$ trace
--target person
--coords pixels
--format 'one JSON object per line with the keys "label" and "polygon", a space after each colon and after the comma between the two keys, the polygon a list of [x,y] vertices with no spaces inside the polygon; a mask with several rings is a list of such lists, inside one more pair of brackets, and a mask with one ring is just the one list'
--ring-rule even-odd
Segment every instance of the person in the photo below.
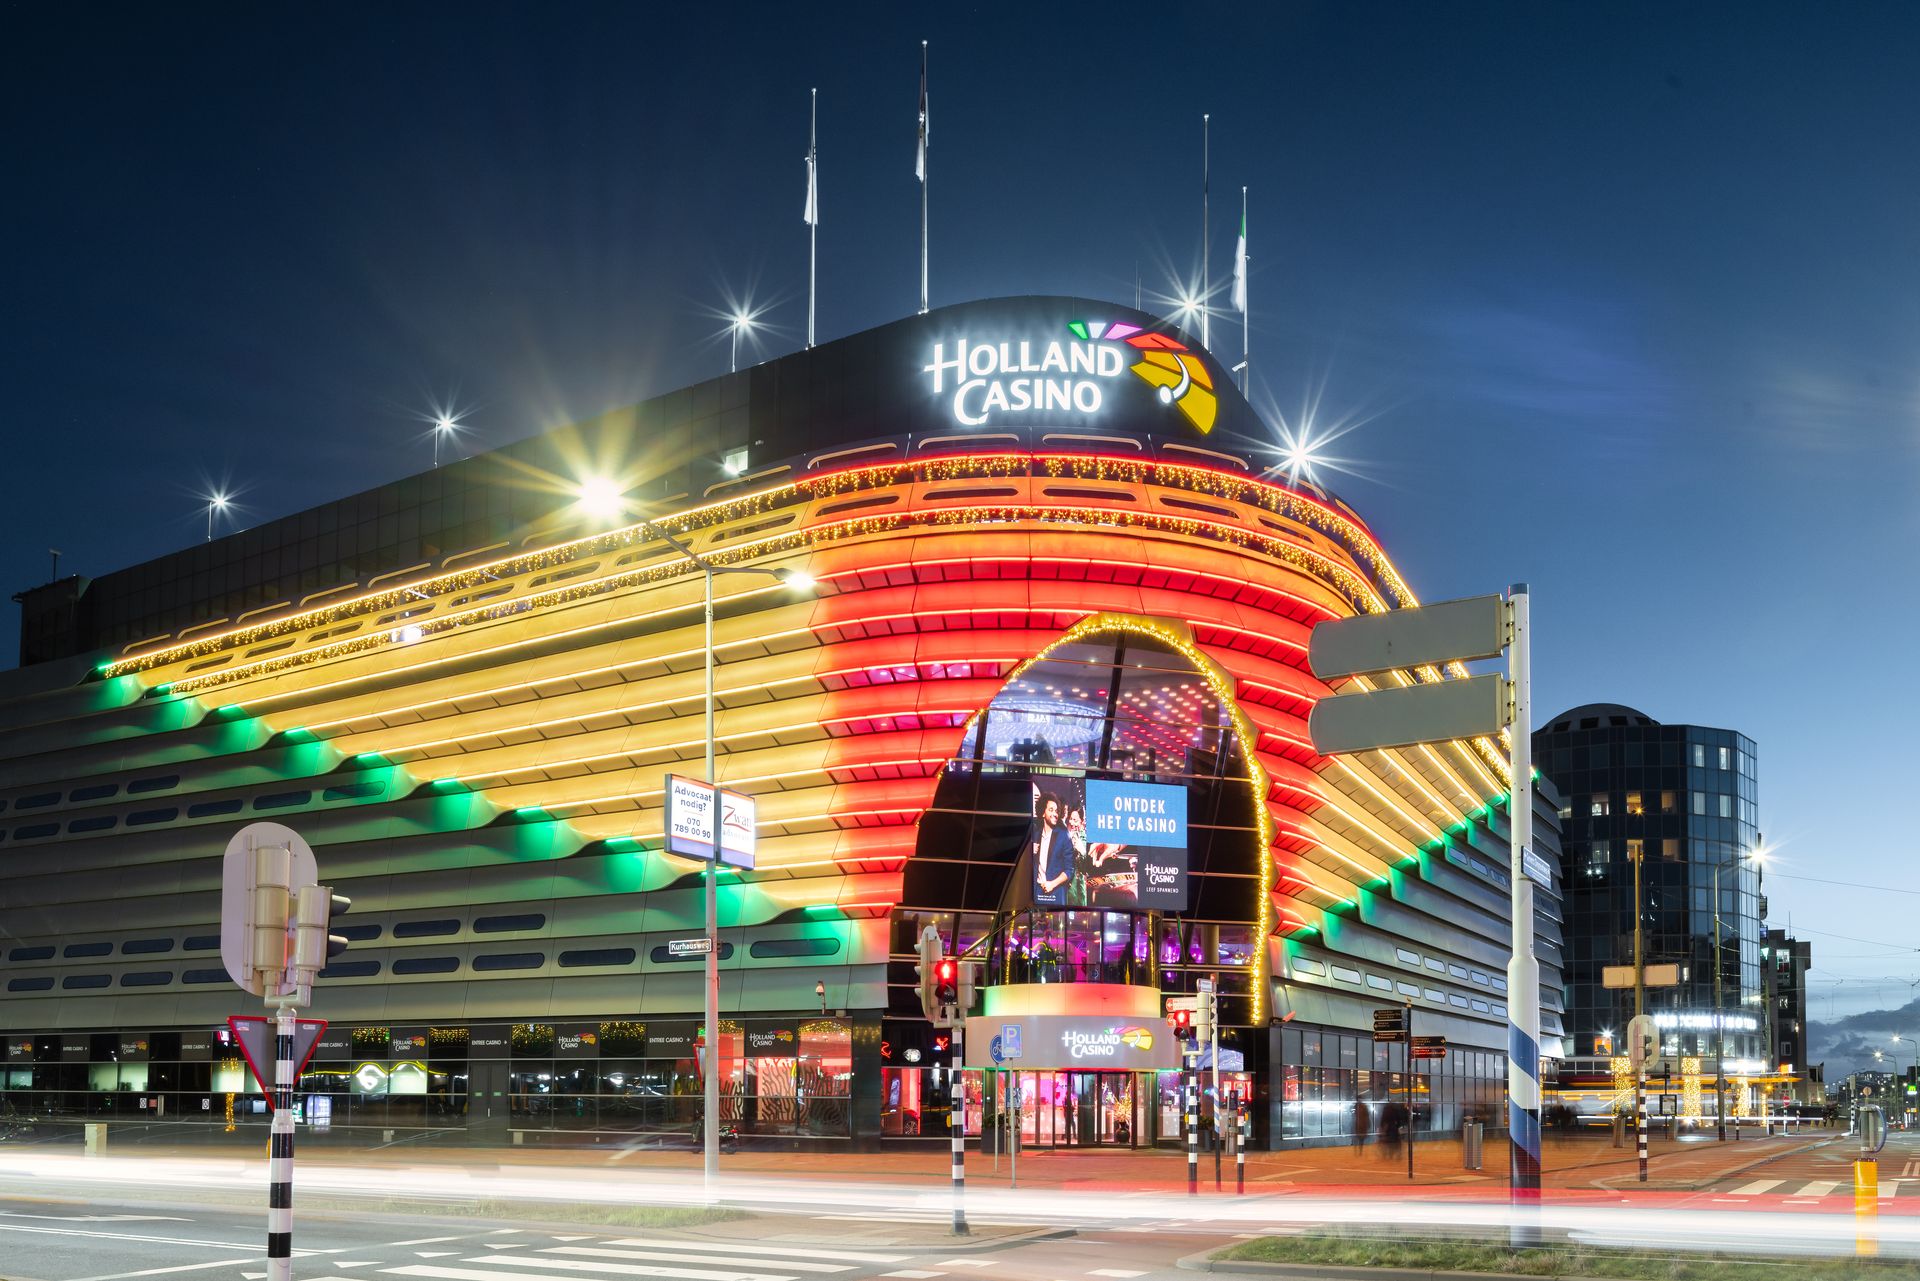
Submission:
{"label": "person", "polygon": [[1362,1098],[1356,1100],[1354,1108],[1353,1147],[1363,1147],[1367,1144],[1371,1124],[1371,1105],[1368,1099]]}
{"label": "person", "polygon": [[1078,807],[1070,806],[1066,810],[1064,827],[1070,841],[1073,872],[1067,888],[1067,905],[1078,907],[1088,905],[1088,877],[1090,869],[1084,812]]}
{"label": "person", "polygon": [[1383,1109],[1381,1146],[1383,1157],[1390,1160],[1397,1159],[1406,1125],[1406,1109],[1400,1102],[1388,1102]]}
{"label": "person", "polygon": [[1036,813],[1028,841],[1033,869],[1035,906],[1066,906],[1067,887],[1075,871],[1074,851],[1070,836],[1061,825],[1061,801],[1050,792],[1040,792],[1036,804]]}

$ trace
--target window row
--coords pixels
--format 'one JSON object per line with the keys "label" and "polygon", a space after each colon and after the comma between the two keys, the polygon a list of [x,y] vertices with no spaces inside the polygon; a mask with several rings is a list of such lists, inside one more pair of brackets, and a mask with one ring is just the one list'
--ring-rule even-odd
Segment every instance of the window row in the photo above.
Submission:
{"label": "window row", "polygon": [[[749,944],[749,956],[755,959],[773,959],[834,956],[842,946],[836,937],[762,940]],[[631,947],[568,950],[558,953],[558,965],[563,968],[633,965],[638,953]],[[470,960],[473,972],[539,969],[547,963],[544,951],[477,955]],[[452,956],[395,958],[388,972],[396,976],[447,974],[460,970],[460,959]],[[338,959],[321,972],[320,978],[366,978],[382,974],[383,961],[370,959]],[[123,972],[119,977],[119,987],[163,986],[174,981],[174,970]],[[114,987],[114,976],[103,973],[67,975],[58,984],[64,990],[88,990]],[[10,978],[8,992],[52,991],[56,979],[51,974]],[[225,968],[201,968],[180,972],[179,981],[189,984],[231,982]],[[651,949],[648,960],[657,965],[704,961],[702,953],[676,954],[662,944]],[[720,959],[730,960],[736,950],[731,942],[721,942]]]}

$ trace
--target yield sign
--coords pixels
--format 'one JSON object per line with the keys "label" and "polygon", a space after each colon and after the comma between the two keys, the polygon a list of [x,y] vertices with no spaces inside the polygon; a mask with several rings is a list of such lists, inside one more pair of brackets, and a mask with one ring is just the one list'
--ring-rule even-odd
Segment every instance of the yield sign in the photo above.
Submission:
{"label": "yield sign", "polygon": [[[273,1021],[261,1016],[230,1016],[227,1021],[255,1079],[269,1095],[274,1087],[274,1050],[275,1030]],[[293,1075],[296,1082],[313,1054],[320,1036],[327,1026],[325,1020],[297,1019],[295,1023],[293,1062]]]}

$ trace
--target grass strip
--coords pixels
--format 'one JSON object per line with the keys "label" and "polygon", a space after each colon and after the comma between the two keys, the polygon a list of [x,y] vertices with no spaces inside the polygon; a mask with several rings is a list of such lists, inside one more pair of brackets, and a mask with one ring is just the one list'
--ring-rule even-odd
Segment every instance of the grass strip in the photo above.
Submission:
{"label": "grass strip", "polygon": [[1782,1281],[1920,1281],[1920,1264],[1907,1260],[1784,1257],[1766,1258],[1720,1254],[1680,1254],[1571,1245],[1550,1245],[1518,1253],[1505,1247],[1467,1240],[1385,1239],[1345,1233],[1308,1233],[1255,1238],[1214,1253],[1215,1260],[1511,1274],[1524,1276],[1622,1279],[1626,1281]]}

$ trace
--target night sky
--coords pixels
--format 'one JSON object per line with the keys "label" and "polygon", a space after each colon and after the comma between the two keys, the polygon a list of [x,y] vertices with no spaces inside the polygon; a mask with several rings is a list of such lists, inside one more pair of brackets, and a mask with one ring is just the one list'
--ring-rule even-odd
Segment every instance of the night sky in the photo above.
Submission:
{"label": "night sky", "polygon": [[[1212,112],[1214,278],[1224,297],[1241,185],[1250,187],[1255,401],[1293,427],[1305,422],[1351,470],[1321,477],[1363,512],[1423,599],[1534,585],[1536,697],[1541,718],[1583,701],[1624,701],[1661,720],[1737,728],[1758,740],[1772,917],[1815,943],[1815,1055],[1836,1075],[1894,1032],[1920,1035],[1920,881],[1905,850],[1920,688],[1912,659],[1920,520],[1919,10],[1912,6],[1326,5],[1259,6],[360,6],[13,6],[3,41],[8,502],[0,510],[0,568],[9,591],[45,581],[52,546],[65,573],[101,574],[201,538],[209,484],[239,490],[241,524],[286,513],[426,467],[430,406],[453,400],[481,449],[725,371],[718,311],[730,296],[772,305],[764,353],[792,350],[804,332],[806,236],[801,216],[809,87],[821,91],[821,340],[909,315],[917,304],[918,192],[912,169],[920,39],[931,40],[933,303],[1034,292],[1132,299],[1137,270],[1150,298],[1199,271],[1201,112]],[[1237,360],[1238,322],[1220,317],[1214,346]],[[0,651],[11,662],[18,618],[8,606]]]}

